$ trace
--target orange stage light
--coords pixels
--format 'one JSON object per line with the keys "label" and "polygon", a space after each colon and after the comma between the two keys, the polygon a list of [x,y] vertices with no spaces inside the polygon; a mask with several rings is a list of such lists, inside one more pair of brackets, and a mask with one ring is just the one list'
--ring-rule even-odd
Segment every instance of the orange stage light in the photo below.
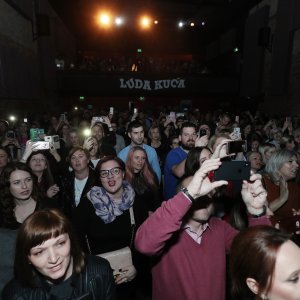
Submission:
{"label": "orange stage light", "polygon": [[140,18],[140,22],[139,23],[141,28],[144,29],[149,29],[151,25],[152,21],[153,20],[149,17],[147,16],[143,16]]}

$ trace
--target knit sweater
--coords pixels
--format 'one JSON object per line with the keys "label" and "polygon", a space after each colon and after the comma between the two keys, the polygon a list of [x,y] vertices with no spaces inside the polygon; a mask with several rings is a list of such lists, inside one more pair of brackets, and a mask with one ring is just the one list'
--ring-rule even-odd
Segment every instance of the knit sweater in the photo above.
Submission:
{"label": "knit sweater", "polygon": [[[182,220],[185,215],[191,206],[191,202],[186,197],[183,193],[179,193],[172,199],[163,203],[161,207],[154,213],[142,224],[137,233],[135,243],[137,250],[145,254],[156,256],[156,261],[152,269],[153,281],[153,300],[169,300],[173,299],[190,300],[218,300],[225,299],[226,254],[230,249],[231,243],[237,231],[224,221],[216,218],[210,218],[208,222],[209,226],[203,233],[201,244],[197,244],[182,228]],[[251,225],[260,224],[265,224],[270,225],[269,220],[265,217],[255,219],[251,218],[249,221]]]}

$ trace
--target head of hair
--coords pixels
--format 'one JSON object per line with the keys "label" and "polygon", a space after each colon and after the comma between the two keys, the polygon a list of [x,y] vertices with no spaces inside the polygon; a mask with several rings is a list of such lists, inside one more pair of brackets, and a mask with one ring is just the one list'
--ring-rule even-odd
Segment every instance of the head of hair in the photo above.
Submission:
{"label": "head of hair", "polygon": [[98,162],[98,163],[95,169],[95,174],[96,182],[100,181],[99,183],[101,187],[102,184],[101,184],[100,172],[102,168],[103,164],[109,161],[113,161],[116,162],[121,169],[124,174],[125,174],[125,169],[126,171],[125,164],[119,157],[110,155],[111,156],[106,156]]}
{"label": "head of hair", "polygon": [[20,170],[29,173],[33,181],[33,188],[31,196],[35,201],[39,200],[40,196],[37,185],[37,177],[33,174],[31,170],[26,164],[19,162],[9,162],[2,172],[0,178],[0,209],[2,216],[2,225],[7,226],[14,223],[16,219],[15,220],[15,215],[14,211],[16,206],[14,198],[10,191],[10,179],[12,172]]}
{"label": "head of hair", "polygon": [[211,150],[207,147],[194,147],[194,148],[190,150],[187,156],[185,166],[184,177],[186,177],[193,176],[195,173],[200,167],[200,156],[203,150],[205,149],[211,152]]}
{"label": "head of hair", "polygon": [[149,130],[148,132],[148,136],[151,140],[152,138],[152,132],[154,129],[158,129],[160,138],[161,140],[161,137],[160,130],[158,125],[152,125]]}
{"label": "head of hair", "polygon": [[[125,177],[127,181],[131,184],[138,194],[139,192],[143,193],[144,192],[146,187],[153,189],[157,189],[156,179],[155,174],[149,162],[148,157],[146,152],[142,147],[138,146],[133,146],[130,150],[127,157],[126,164],[126,173]],[[134,153],[137,151],[142,151],[144,154],[146,158],[145,163],[143,168],[140,172],[138,177],[135,176],[135,174],[133,166],[133,161]]]}
{"label": "head of hair", "polygon": [[45,152],[41,150],[37,151],[35,151],[31,153],[26,162],[30,169],[30,161],[33,156],[40,154],[44,156],[45,161],[46,165],[46,169],[43,172],[42,177],[42,181],[45,186],[46,190],[47,189],[52,185],[54,184],[54,180],[52,174],[47,156]]}
{"label": "head of hair", "polygon": [[294,142],[295,140],[294,141],[294,136],[290,135],[288,136],[282,136],[281,140],[280,141],[280,147],[281,149],[285,149],[287,144],[290,143]]}
{"label": "head of hair", "polygon": [[229,134],[227,133],[218,133],[210,137],[208,144],[208,148],[210,148],[212,152],[213,150],[213,149],[217,140],[217,139],[222,138],[227,139],[231,139]]}
{"label": "head of hair", "polygon": [[271,156],[266,165],[265,170],[268,174],[273,182],[278,182],[280,178],[279,177],[278,171],[280,170],[284,163],[288,162],[293,156],[297,157],[296,152],[285,149],[280,149],[282,150],[278,150]]}
{"label": "head of hair", "polygon": [[248,229],[239,233],[234,240],[232,244],[231,251],[230,269],[232,281],[232,294],[234,299],[243,299],[253,294],[248,287],[246,282],[247,278],[252,278],[258,283],[258,296],[269,291],[271,286],[275,267],[277,253],[282,244],[286,242],[290,239],[290,236],[273,227],[261,225],[248,228]]}
{"label": "head of hair", "polygon": [[88,150],[89,149],[84,148],[81,146],[76,146],[74,147],[70,150],[68,155],[67,160],[70,164],[71,160],[71,159],[75,152],[80,151],[84,152],[87,158],[90,159],[90,154]]}
{"label": "head of hair", "polygon": [[266,152],[267,152],[272,148],[276,149],[276,146],[274,144],[266,142],[267,143],[264,143],[260,145],[259,146],[259,151],[262,156],[262,158],[265,165],[267,162],[266,155],[265,157]]}
{"label": "head of hair", "polygon": [[70,241],[71,256],[73,260],[73,273],[77,274],[81,272],[84,266],[84,254],[81,249],[72,228],[72,226],[67,218],[59,211],[55,209],[45,210],[47,209],[36,212],[30,215],[22,224],[18,232],[16,243],[15,264],[15,274],[17,279],[24,285],[34,286],[35,280],[37,273],[33,265],[28,263],[28,257],[32,248],[42,244],[49,239],[58,237],[59,235],[68,234]]}
{"label": "head of hair", "polygon": [[139,121],[135,120],[133,121],[128,124],[127,131],[129,133],[131,133],[133,129],[141,127],[143,127],[143,124]]}
{"label": "head of hair", "polygon": [[182,126],[180,132],[180,136],[182,133],[184,128],[191,127],[195,128],[196,131],[196,127],[197,127],[195,123],[187,121],[187,122],[182,123]]}

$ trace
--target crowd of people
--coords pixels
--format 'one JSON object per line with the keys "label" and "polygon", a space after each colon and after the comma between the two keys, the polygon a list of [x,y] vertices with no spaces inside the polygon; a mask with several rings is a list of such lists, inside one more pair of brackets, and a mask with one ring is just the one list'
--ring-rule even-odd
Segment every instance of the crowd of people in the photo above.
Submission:
{"label": "crowd of people", "polygon": [[[47,115],[24,122],[10,124],[5,120],[0,120],[0,243],[5,249],[0,257],[2,299],[123,299],[127,300],[196,299],[274,299],[300,300],[300,252],[298,246],[300,242],[300,119],[296,117],[270,116],[244,111],[234,115],[223,110],[205,114],[198,109],[181,113],[172,112],[152,114],[102,109],[75,114]],[[126,259],[126,266],[114,267],[115,259],[109,260],[112,255]]]}

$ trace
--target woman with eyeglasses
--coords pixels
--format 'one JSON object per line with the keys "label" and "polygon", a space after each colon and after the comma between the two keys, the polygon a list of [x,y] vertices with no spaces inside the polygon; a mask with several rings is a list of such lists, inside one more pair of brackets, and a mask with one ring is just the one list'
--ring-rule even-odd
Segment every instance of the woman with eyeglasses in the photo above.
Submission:
{"label": "woman with eyeglasses", "polygon": [[[96,169],[97,179],[97,186],[95,186],[88,192],[86,197],[79,203],[78,208],[75,213],[74,223],[82,245],[86,252],[96,255],[132,246],[134,237],[134,225],[132,221],[132,210],[135,217],[134,205],[135,193],[132,187],[124,180],[125,172],[125,166],[122,160],[113,156],[108,156],[99,161]],[[117,285],[117,299],[133,299],[134,285],[132,281],[136,276],[137,272],[133,264],[122,271],[121,275],[114,278]]]}
{"label": "woman with eyeglasses", "polygon": [[36,177],[31,170],[26,164],[19,162],[11,162],[4,169],[0,177],[0,227],[11,229],[18,229],[26,218],[35,211],[43,208],[52,207],[56,208],[57,206],[56,202],[51,199],[41,197],[38,190]]}

